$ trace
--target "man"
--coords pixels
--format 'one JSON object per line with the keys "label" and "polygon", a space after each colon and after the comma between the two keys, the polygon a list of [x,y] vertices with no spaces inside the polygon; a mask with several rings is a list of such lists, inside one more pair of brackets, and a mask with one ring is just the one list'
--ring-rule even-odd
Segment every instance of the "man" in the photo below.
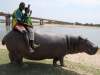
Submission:
{"label": "man", "polygon": [[12,28],[14,28],[17,24],[18,23],[22,23],[23,11],[25,8],[25,4],[26,3],[22,2],[19,4],[19,8],[17,10],[16,9],[12,15]]}
{"label": "man", "polygon": [[[35,48],[40,46],[34,43],[34,37],[33,33],[34,35],[32,22],[30,15],[31,16],[32,11],[30,9],[30,5],[27,5],[29,6],[25,8],[25,14],[23,16],[23,20],[22,18],[24,25],[27,25],[25,26],[28,32],[29,39],[29,43],[32,48]],[[31,52],[33,52],[32,50]]]}
{"label": "man", "polygon": [[20,31],[23,35],[24,38],[22,38],[26,41],[25,42],[29,48],[30,53],[32,50],[32,54],[34,50],[33,50],[28,41],[29,37],[28,39],[27,32],[24,26],[23,27],[24,24],[22,20],[23,16],[23,11],[25,8],[25,4],[26,3],[22,2],[19,4],[19,8],[17,10],[16,9],[12,15],[12,29]]}

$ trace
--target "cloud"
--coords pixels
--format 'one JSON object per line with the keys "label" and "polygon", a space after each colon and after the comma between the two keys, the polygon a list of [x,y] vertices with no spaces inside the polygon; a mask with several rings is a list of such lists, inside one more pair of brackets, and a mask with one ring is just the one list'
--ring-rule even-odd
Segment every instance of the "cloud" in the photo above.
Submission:
{"label": "cloud", "polygon": [[25,1],[26,5],[31,4],[31,8],[33,12],[32,16],[47,18],[50,18],[59,19],[57,20],[62,19],[68,21],[75,21],[92,22],[92,21],[95,22],[99,22],[100,24],[100,15],[99,17],[100,11],[99,9],[100,5],[100,0],[11,0],[9,4],[8,2],[10,1],[6,0],[1,0],[0,5],[1,9],[0,7],[0,11],[3,11],[11,13],[16,9],[18,8],[19,3],[23,1],[24,3]]}
{"label": "cloud", "polygon": [[66,2],[68,4],[73,4],[86,5],[95,5],[100,4],[100,0],[58,0],[63,3]]}

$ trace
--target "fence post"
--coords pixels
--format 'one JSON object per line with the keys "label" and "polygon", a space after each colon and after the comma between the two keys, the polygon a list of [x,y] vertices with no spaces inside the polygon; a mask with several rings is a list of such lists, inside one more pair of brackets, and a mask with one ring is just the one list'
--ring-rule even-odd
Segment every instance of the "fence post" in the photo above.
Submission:
{"label": "fence post", "polygon": [[43,25],[43,19],[40,19],[40,25]]}
{"label": "fence post", "polygon": [[11,29],[10,22],[10,15],[6,15],[5,17],[6,21],[6,29],[8,33]]}

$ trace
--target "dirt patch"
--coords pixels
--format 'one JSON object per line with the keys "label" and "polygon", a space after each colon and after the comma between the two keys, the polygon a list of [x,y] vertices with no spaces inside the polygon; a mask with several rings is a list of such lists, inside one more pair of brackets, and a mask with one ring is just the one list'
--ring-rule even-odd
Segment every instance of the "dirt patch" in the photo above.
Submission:
{"label": "dirt patch", "polygon": [[93,55],[89,55],[85,53],[81,53],[70,55],[66,55],[65,60],[68,60],[73,62],[80,63],[86,65],[95,67],[99,69],[100,69],[100,48],[98,52],[96,53],[98,54]]}

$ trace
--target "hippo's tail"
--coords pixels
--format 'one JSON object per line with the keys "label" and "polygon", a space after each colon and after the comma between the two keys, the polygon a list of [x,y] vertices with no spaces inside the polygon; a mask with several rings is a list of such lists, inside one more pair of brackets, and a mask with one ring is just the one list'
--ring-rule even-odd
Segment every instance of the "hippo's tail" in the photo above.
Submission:
{"label": "hippo's tail", "polygon": [[7,36],[4,36],[2,40],[2,45],[5,45],[7,41]]}

